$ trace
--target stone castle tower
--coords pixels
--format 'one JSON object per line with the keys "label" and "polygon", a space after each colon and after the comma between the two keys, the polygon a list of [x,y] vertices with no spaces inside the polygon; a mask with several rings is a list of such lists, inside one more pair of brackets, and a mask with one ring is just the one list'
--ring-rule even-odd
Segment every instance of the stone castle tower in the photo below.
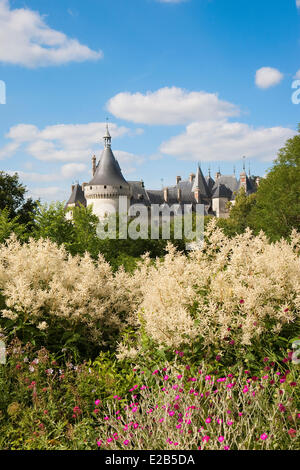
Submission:
{"label": "stone castle tower", "polygon": [[101,218],[118,211],[119,203],[119,196],[126,196],[129,204],[130,196],[130,186],[123,176],[119,165],[111,149],[111,138],[107,125],[104,140],[104,149],[97,165],[95,155],[92,160],[93,176],[92,180],[88,183],[84,183],[83,190],[87,206],[92,205],[94,214]]}

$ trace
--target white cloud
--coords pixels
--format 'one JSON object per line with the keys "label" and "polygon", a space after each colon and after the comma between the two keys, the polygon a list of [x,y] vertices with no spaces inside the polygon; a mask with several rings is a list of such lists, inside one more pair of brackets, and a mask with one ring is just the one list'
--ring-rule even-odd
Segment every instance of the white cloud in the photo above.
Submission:
{"label": "white cloud", "polygon": [[11,142],[6,145],[1,149],[0,150],[0,160],[3,159],[11,157],[16,151],[19,147],[19,146],[18,142]]}
{"label": "white cloud", "polygon": [[28,193],[28,197],[33,197],[31,198],[36,199],[40,198],[43,202],[48,201],[46,202],[57,201],[61,201],[66,199],[66,190],[64,190],[60,187],[56,186],[51,186],[49,187],[38,187],[30,189]]}
{"label": "white cloud", "polygon": [[143,163],[144,162],[144,158],[140,156],[127,152],[118,150],[114,150],[114,154],[118,161],[123,172],[124,169],[124,175],[132,173],[136,171],[136,167],[133,165],[139,165]]}
{"label": "white cloud", "polygon": [[9,174],[13,174],[18,173],[19,177],[21,181],[30,182],[35,182],[42,183],[51,182],[74,178],[75,176],[84,174],[87,169],[87,165],[80,163],[71,163],[64,165],[55,173],[43,174],[36,172],[25,172],[20,170],[12,171],[8,171]]}
{"label": "white cloud", "polygon": [[[4,158],[12,155],[19,150],[41,161],[50,162],[58,164],[66,163],[58,167],[56,172],[45,174],[32,171],[22,171],[20,170],[10,171],[11,174],[18,173],[21,181],[32,183],[40,183],[59,182],[63,184],[66,181],[77,177],[81,181],[90,181],[92,167],[91,158],[94,153],[99,160],[101,153],[101,141],[105,131],[106,123],[95,123],[72,125],[74,124],[48,126],[40,131],[35,125],[22,124],[12,127],[6,136],[12,140],[0,150],[0,157]],[[136,165],[140,165],[144,161],[143,157],[127,152],[119,150],[114,150],[114,154],[119,161],[121,167],[125,174],[130,174],[136,170]],[[124,135],[134,135],[133,131],[125,127],[120,127],[115,124],[110,124],[110,132],[113,138],[120,137]],[[27,161],[24,165],[27,170],[32,170],[33,164]]]}
{"label": "white cloud", "polygon": [[[64,124],[48,126],[41,130],[37,127],[33,125],[21,124],[15,126],[10,129],[5,138],[13,140],[7,146],[0,150],[0,157],[6,155],[8,146],[15,147],[15,151],[22,145],[26,153],[41,161],[49,161],[68,162],[85,161],[94,153],[98,152],[101,144],[102,137],[105,133],[106,123],[100,122],[96,123],[80,124]],[[121,137],[132,132],[128,128],[114,124],[110,124],[110,132],[113,138]],[[13,152],[11,148],[10,154]]]}
{"label": "white cloud", "polygon": [[15,170],[17,171],[7,171],[8,174],[12,175],[16,173],[18,174],[20,180],[26,182],[32,182],[43,183],[52,182],[57,180],[60,179],[60,175],[56,173],[57,174],[42,174],[34,172],[26,172],[19,170]]}
{"label": "white cloud", "polygon": [[296,0],[296,4],[297,8],[300,8],[300,0]]}
{"label": "white cloud", "polygon": [[202,91],[198,92],[191,92],[175,87],[166,87],[153,92],[147,92],[146,94],[138,93],[131,94],[127,92],[119,93],[109,100],[107,104],[107,109],[115,116],[122,119],[142,124],[167,125],[186,124],[192,121],[196,121],[214,119],[222,119],[229,116],[235,116],[239,114],[239,109],[231,103],[220,100],[217,94],[207,93]]}
{"label": "white cloud", "polygon": [[63,33],[56,30],[52,29],[46,24],[45,20],[39,13],[26,8],[14,9],[10,9],[9,0],[0,0],[0,42],[3,46],[0,49],[0,62],[21,65],[32,68],[43,66],[59,65],[71,62],[81,62],[87,60],[97,60],[103,57],[102,51],[94,51],[82,44],[77,39],[69,38]]}
{"label": "white cloud", "polygon": [[269,67],[263,67],[256,71],[255,82],[258,88],[266,89],[276,85],[280,83],[284,77],[284,75],[277,69]]}
{"label": "white cloud", "polygon": [[275,158],[280,147],[282,147],[286,140],[297,133],[291,129],[282,127],[262,128],[257,128],[238,122],[230,122],[225,120],[219,121],[195,122],[187,126],[186,131],[179,135],[162,144],[160,149],[162,153],[177,156],[184,160],[191,160],[191,159],[203,161],[224,160],[231,161],[238,160],[244,155],[250,158],[256,158],[265,161],[270,161]]}
{"label": "white cloud", "polygon": [[[294,78],[296,79],[300,79],[300,68],[296,73],[296,74]],[[300,0],[299,1],[300,3]]]}
{"label": "white cloud", "polygon": [[68,163],[70,164],[63,165],[61,169],[61,173],[64,178],[71,178],[78,175],[82,174],[86,171],[87,167],[85,164],[81,163]]}

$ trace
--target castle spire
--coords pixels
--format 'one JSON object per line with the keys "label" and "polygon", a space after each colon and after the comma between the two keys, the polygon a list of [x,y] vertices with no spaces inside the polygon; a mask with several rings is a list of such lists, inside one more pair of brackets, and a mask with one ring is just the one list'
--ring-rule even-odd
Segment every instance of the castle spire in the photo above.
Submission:
{"label": "castle spire", "polygon": [[103,138],[104,140],[104,144],[105,148],[107,148],[111,147],[111,136],[109,132],[108,125],[108,121],[106,124],[106,132]]}
{"label": "castle spire", "polygon": [[245,173],[245,164],[246,156],[243,156],[243,170]]}

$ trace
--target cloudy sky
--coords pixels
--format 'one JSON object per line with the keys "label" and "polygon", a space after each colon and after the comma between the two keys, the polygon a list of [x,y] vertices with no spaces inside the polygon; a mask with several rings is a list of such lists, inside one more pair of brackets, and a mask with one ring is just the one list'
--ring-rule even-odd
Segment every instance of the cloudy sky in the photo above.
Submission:
{"label": "cloudy sky", "polygon": [[0,0],[0,101],[4,102],[4,82],[6,86],[6,104],[0,104],[0,170],[18,173],[32,196],[47,201],[68,199],[72,182],[88,182],[91,177],[91,158],[94,153],[99,158],[103,144],[102,140],[106,118],[109,118],[114,150],[127,180],[145,180],[146,187],[155,189],[175,182],[176,175],[187,177],[200,161],[205,174],[210,166],[213,173],[220,167],[223,174],[241,171],[243,154],[247,157],[254,175],[265,175],[283,142],[295,134],[300,118],[300,105],[292,103],[293,83],[300,75],[300,0],[159,0],[4,0]]}

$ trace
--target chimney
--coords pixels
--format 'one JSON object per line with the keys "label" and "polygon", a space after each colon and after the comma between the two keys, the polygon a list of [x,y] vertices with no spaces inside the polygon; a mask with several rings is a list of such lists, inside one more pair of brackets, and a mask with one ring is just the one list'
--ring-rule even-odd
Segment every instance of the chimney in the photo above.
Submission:
{"label": "chimney", "polygon": [[216,181],[219,177],[220,179],[221,174],[219,170],[215,175],[215,179]]}
{"label": "chimney", "polygon": [[182,198],[182,193],[181,189],[178,188],[177,193],[177,198],[180,203]]}
{"label": "chimney", "polygon": [[167,204],[168,200],[168,188],[164,188],[164,200]]}
{"label": "chimney", "polygon": [[97,156],[93,155],[92,160],[92,176],[94,176],[96,171],[96,157]]}
{"label": "chimney", "polygon": [[194,178],[195,178],[195,174],[193,173],[191,173],[189,177],[189,181],[192,182],[193,182]]}
{"label": "chimney", "polygon": [[200,204],[201,200],[200,192],[198,189],[194,191],[194,195],[197,203]]}
{"label": "chimney", "polygon": [[176,176],[176,184],[178,185],[181,180],[181,176]]}
{"label": "chimney", "polygon": [[243,186],[246,192],[246,188],[247,182],[246,184],[247,176],[245,170],[243,170],[240,174],[240,185],[242,188]]}

